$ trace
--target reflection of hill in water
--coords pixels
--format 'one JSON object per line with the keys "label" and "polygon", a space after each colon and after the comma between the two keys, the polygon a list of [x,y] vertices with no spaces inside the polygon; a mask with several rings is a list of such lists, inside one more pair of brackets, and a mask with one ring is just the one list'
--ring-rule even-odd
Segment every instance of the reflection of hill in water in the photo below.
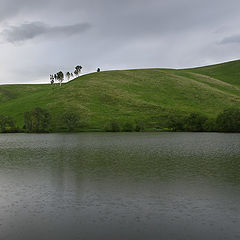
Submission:
{"label": "reflection of hill in water", "polygon": [[1,169],[11,168],[26,169],[36,169],[44,171],[48,171],[52,174],[63,175],[67,172],[72,172],[76,175],[106,176],[111,177],[118,176],[143,178],[154,177],[158,177],[163,180],[171,181],[175,181],[179,179],[211,178],[235,183],[239,183],[240,179],[239,173],[240,143],[239,134],[192,133],[132,133],[126,134],[122,133],[118,134],[104,133],[87,133],[85,134],[69,134],[27,135],[23,134],[17,135],[3,135],[0,151]]}

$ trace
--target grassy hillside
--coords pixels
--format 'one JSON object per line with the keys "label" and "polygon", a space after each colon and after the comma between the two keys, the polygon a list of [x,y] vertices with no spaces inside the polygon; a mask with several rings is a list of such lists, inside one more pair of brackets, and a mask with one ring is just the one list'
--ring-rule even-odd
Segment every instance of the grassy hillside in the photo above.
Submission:
{"label": "grassy hillside", "polygon": [[192,69],[190,70],[194,72],[195,73],[197,73],[209,76],[210,77],[235,85],[240,86],[240,62],[239,60],[237,61],[233,61],[225,63],[198,68]]}
{"label": "grassy hillside", "polygon": [[225,108],[232,106],[240,107],[240,61],[236,61],[227,63],[199,68],[179,70],[163,69],[147,69],[135,70],[113,71],[94,73],[82,76],[68,83],[62,85],[62,88],[58,85],[8,85],[0,86],[0,114],[9,115],[15,118],[19,127],[22,127],[24,112],[28,111],[37,106],[48,109],[52,115],[53,119],[53,127],[57,130],[61,130],[61,116],[65,111],[70,110],[79,113],[85,123],[87,129],[103,129],[106,122],[112,119],[116,119],[120,122],[143,120],[148,123],[149,128],[160,127],[164,127],[165,120],[169,114],[185,114],[193,112],[200,112],[210,117],[214,117]]}

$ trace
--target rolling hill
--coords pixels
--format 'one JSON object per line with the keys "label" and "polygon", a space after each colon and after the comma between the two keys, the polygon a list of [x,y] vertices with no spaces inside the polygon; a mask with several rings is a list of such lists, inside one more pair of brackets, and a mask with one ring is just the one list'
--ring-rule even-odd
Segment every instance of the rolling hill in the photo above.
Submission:
{"label": "rolling hill", "polygon": [[0,86],[0,114],[12,116],[16,120],[19,127],[22,127],[24,112],[28,111],[37,106],[44,108],[49,110],[52,116],[52,126],[57,131],[62,129],[61,122],[61,115],[67,111],[71,111],[78,112],[85,124],[85,129],[92,130],[102,130],[107,121],[114,119],[121,122],[142,120],[146,122],[149,128],[164,127],[165,121],[169,114],[186,114],[194,112],[198,112],[210,117],[215,117],[218,113],[224,109],[233,106],[240,107],[240,60],[226,63],[198,68],[177,70],[173,69],[149,69],[109,71],[84,75],[60,86],[56,84],[52,86],[48,84],[44,85],[4,85]]}

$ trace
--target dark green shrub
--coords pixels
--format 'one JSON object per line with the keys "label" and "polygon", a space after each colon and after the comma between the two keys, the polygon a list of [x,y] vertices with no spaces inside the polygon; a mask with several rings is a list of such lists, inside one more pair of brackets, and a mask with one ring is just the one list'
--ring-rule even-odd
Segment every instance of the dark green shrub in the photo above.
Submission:
{"label": "dark green shrub", "polygon": [[125,132],[133,132],[134,131],[134,127],[133,123],[129,122],[126,122],[123,127],[122,131]]}
{"label": "dark green shrub", "polygon": [[28,112],[25,112],[24,117],[24,127],[22,128],[26,129],[27,132],[38,133],[49,132],[50,121],[51,119],[50,113],[46,110],[39,107],[37,107],[32,110]]}
{"label": "dark green shrub", "polygon": [[207,117],[198,113],[191,113],[190,115],[185,118],[184,130],[194,132],[199,132],[204,131],[204,125],[207,120]]}
{"label": "dark green shrub", "polygon": [[229,132],[240,132],[240,109],[231,108],[225,110],[217,116],[216,122],[216,126],[218,130],[218,131]]}
{"label": "dark green shrub", "polygon": [[176,132],[177,131],[183,131],[184,129],[184,118],[181,116],[169,116],[167,122],[167,128],[171,129],[171,130]]}
{"label": "dark green shrub", "polygon": [[120,132],[121,130],[120,126],[118,122],[114,120],[113,120],[108,123],[107,124],[105,127],[105,131],[108,132]]}
{"label": "dark green shrub", "polygon": [[12,132],[16,131],[15,122],[13,118],[9,116],[5,116],[1,115],[0,118],[0,128],[2,133],[11,132]]}
{"label": "dark green shrub", "polygon": [[135,131],[137,132],[141,132],[145,130],[145,123],[142,121],[136,121]]}
{"label": "dark green shrub", "polygon": [[204,124],[203,126],[203,130],[207,132],[212,132],[216,131],[216,120],[214,119],[207,119]]}
{"label": "dark green shrub", "polygon": [[79,115],[73,112],[67,112],[65,113],[64,113],[62,117],[62,121],[64,125],[70,132],[79,127],[80,125],[80,119]]}

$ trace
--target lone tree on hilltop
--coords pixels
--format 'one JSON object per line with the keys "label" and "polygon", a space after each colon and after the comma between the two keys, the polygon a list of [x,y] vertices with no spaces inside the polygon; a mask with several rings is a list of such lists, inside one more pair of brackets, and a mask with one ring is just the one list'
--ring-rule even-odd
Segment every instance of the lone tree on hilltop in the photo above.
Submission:
{"label": "lone tree on hilltop", "polygon": [[97,68],[97,72],[100,72],[101,71],[100,68]]}

